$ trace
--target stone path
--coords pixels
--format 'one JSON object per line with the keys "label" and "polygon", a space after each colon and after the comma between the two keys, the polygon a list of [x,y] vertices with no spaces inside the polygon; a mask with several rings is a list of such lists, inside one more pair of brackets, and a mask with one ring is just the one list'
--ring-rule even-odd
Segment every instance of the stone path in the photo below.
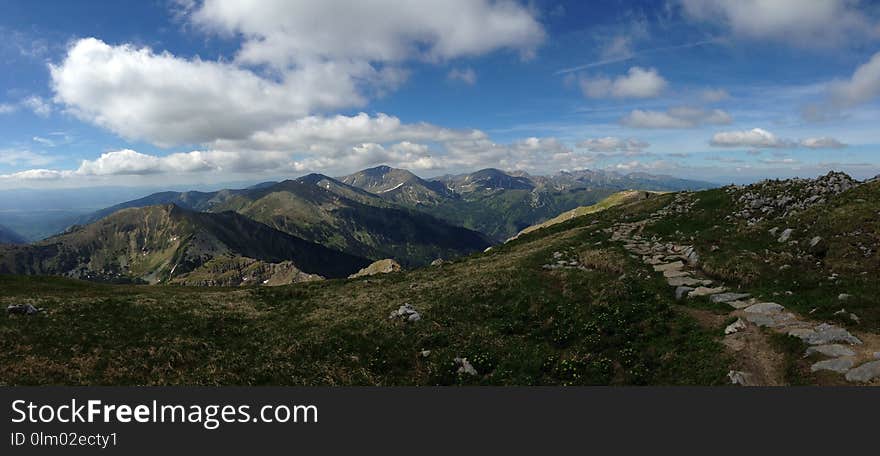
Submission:
{"label": "stone path", "polygon": [[[678,245],[640,235],[644,226],[673,211],[682,212],[688,210],[687,206],[673,204],[672,208],[662,209],[645,220],[633,223],[619,223],[606,230],[611,236],[611,240],[622,242],[626,250],[639,257],[657,273],[662,274],[674,293],[676,299],[683,300],[706,296],[714,303],[725,303],[731,307],[730,316],[736,317],[736,321],[725,328],[724,344],[734,352],[756,350],[754,340],[746,340],[750,333],[761,327],[800,338],[809,345],[804,356],[816,355],[826,358],[811,365],[812,372],[829,371],[843,375],[847,381],[855,383],[867,383],[880,380],[880,347],[875,337],[874,344],[866,344],[846,329],[826,323],[808,320],[787,310],[780,304],[760,301],[744,290],[730,290],[703,275],[699,268],[699,253],[691,246]],[[729,376],[732,383],[746,386],[776,384],[766,372],[730,371]],[[768,370],[767,362],[747,363],[755,370]],[[756,354],[739,353],[743,356],[760,357]]]}

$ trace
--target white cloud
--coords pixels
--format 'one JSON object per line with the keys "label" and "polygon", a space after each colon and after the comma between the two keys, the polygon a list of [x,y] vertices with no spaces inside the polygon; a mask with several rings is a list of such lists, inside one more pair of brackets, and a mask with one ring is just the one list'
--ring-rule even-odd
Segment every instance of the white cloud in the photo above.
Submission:
{"label": "white cloud", "polygon": [[800,145],[807,148],[818,149],[834,149],[843,148],[847,147],[847,145],[834,138],[828,137],[819,137],[815,138],[807,138],[800,141]]}
{"label": "white cloud", "polygon": [[38,96],[29,96],[21,101],[21,105],[26,108],[32,111],[36,114],[42,117],[48,117],[52,111],[52,107],[50,103]]}
{"label": "white cloud", "polygon": [[719,24],[727,28],[735,35],[753,39],[767,39],[783,41],[799,46],[810,47],[826,47],[848,42],[857,38],[877,36],[876,25],[860,10],[858,1],[850,0],[812,0],[808,2],[801,0],[679,0],[686,16],[694,20]]}
{"label": "white cloud", "polygon": [[44,154],[37,153],[27,150],[5,149],[0,151],[0,164],[11,166],[27,165],[28,166],[40,166],[48,164],[55,161],[55,157],[48,156]]}
{"label": "white cloud", "polygon": [[606,77],[598,77],[594,78],[584,77],[579,78],[580,88],[585,96],[591,98],[651,98],[659,96],[667,86],[667,81],[653,68],[646,69],[639,67],[631,67],[625,75],[620,75],[612,80]]}
{"label": "white cloud", "polygon": [[578,143],[578,147],[587,149],[592,152],[598,152],[609,153],[618,152],[630,155],[642,153],[645,148],[649,147],[649,143],[632,138],[603,137],[601,138],[591,138]]}
{"label": "white cloud", "polygon": [[7,114],[15,112],[17,110],[17,106],[16,106],[12,104],[7,104],[3,103],[5,104],[0,104],[0,114]]}
{"label": "white cloud", "polygon": [[751,130],[720,132],[715,134],[711,139],[710,144],[717,147],[740,147],[763,148],[774,148],[791,147],[792,143],[786,140],[780,139],[770,132],[760,128],[755,128]]}
{"label": "white cloud", "polygon": [[452,81],[457,81],[462,82],[468,85],[474,85],[477,81],[477,77],[476,73],[472,68],[468,68],[462,69],[454,68],[448,73],[447,78]]}
{"label": "white cloud", "polygon": [[0,175],[0,179],[20,181],[43,180],[56,180],[70,175],[70,172],[44,169],[32,169],[13,173]]}
{"label": "white cloud", "polygon": [[620,120],[623,125],[634,128],[669,129],[694,128],[703,125],[723,125],[732,123],[732,117],[726,112],[719,109],[707,110],[690,107],[674,107],[666,111],[634,110]]}
{"label": "white cloud", "polygon": [[831,84],[830,89],[831,100],[834,106],[840,108],[846,108],[865,103],[877,97],[880,93],[880,51],[872,56],[870,60],[857,68],[850,79],[845,81],[837,81]]}
{"label": "white cloud", "polygon": [[726,90],[722,89],[707,89],[701,92],[700,96],[703,101],[707,103],[716,103],[730,98],[729,94]]}
{"label": "white cloud", "polygon": [[527,56],[532,54],[545,37],[543,28],[531,10],[516,3],[484,0],[425,0],[417,2],[402,2],[395,0],[326,0],[318,2],[303,0],[278,0],[263,2],[249,2],[233,0],[207,0],[190,12],[191,21],[203,28],[225,34],[240,34],[246,39],[236,58],[240,62],[260,64],[268,63],[281,69],[323,59],[359,60],[378,62],[402,61],[411,58],[442,60],[465,56],[473,56],[504,48],[516,50]]}

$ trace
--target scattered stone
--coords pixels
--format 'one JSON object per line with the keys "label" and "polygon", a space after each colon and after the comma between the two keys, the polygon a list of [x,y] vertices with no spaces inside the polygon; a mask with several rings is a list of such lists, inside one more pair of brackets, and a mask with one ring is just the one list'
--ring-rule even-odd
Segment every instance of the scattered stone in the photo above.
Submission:
{"label": "scattered stone", "polygon": [[843,301],[845,301],[851,298],[852,297],[850,294],[842,293],[838,295],[838,300]]}
{"label": "scattered stone", "polygon": [[419,312],[412,306],[408,303],[407,303],[399,307],[400,308],[396,310],[391,312],[389,319],[400,319],[404,321],[411,322],[416,322],[420,320],[421,316]]}
{"label": "scattered stone", "polygon": [[814,248],[815,247],[821,242],[823,238],[819,236],[816,236],[812,238],[809,244],[810,248]]}
{"label": "scattered stone", "polygon": [[817,353],[825,356],[832,357],[855,356],[856,354],[852,349],[840,344],[830,344],[826,345],[821,345],[808,347],[805,354],[807,357]]}
{"label": "scattered stone", "polygon": [[687,277],[690,276],[690,273],[686,271],[680,270],[666,270],[662,272],[664,276],[666,278]]}
{"label": "scattered stone", "polygon": [[10,305],[6,308],[8,314],[19,315],[35,315],[43,311],[43,308],[37,308],[30,304],[16,304]]}
{"label": "scattered stone", "polygon": [[788,228],[783,231],[778,239],[778,242],[782,243],[786,242],[790,239],[792,232],[793,234],[793,229],[789,228]]}
{"label": "scattered stone", "polygon": [[748,293],[721,293],[710,296],[710,300],[714,303],[721,303],[743,299],[749,298],[751,295]]}
{"label": "scattered stone", "polygon": [[698,253],[695,249],[691,247],[689,252],[686,250],[686,260],[689,266],[693,267],[697,267],[700,262],[700,258]]}
{"label": "scattered stone", "polygon": [[846,375],[846,380],[853,382],[868,382],[875,378],[880,377],[880,361],[873,361],[861,365],[850,370]]}
{"label": "scattered stone", "polygon": [[747,313],[769,314],[773,314],[780,313],[784,310],[784,307],[776,303],[769,302],[763,303],[754,304],[748,307],[743,310]]}
{"label": "scattered stone", "polygon": [[731,370],[728,374],[731,384],[745,386],[749,386],[750,382],[751,374],[741,371],[735,371]]}
{"label": "scattered stone", "polygon": [[734,300],[736,301],[728,301],[727,304],[736,309],[743,309],[750,306],[752,303],[748,301]]}
{"label": "scattered stone", "polygon": [[746,324],[739,317],[737,320],[726,327],[724,332],[726,336],[727,335],[735,333],[740,331],[746,329]]}
{"label": "scattered stone", "polygon": [[854,366],[854,358],[850,357],[843,357],[839,358],[834,358],[821,361],[814,363],[811,367],[811,372],[816,372],[820,370],[828,370],[842,374],[846,373]]}
{"label": "scattered stone", "polygon": [[688,297],[691,298],[711,295],[725,292],[725,287],[708,288],[703,286],[697,288],[689,293]]}
{"label": "scattered stone", "polygon": [[688,294],[694,290],[694,288],[686,286],[678,286],[675,290],[675,296],[676,300],[681,300],[688,296]]}
{"label": "scattered stone", "polygon": [[442,259],[443,258],[439,258],[437,259],[436,259],[431,262],[431,266],[440,266],[448,262]]}
{"label": "scattered stone", "polygon": [[423,350],[420,352],[420,356],[425,357],[429,357],[431,353],[431,350]]}
{"label": "scattered stone", "polygon": [[746,315],[746,319],[750,322],[758,326],[765,327],[773,327],[777,326],[777,322],[771,315],[763,314],[750,314]]}
{"label": "scattered stone", "polygon": [[874,352],[873,355],[874,358],[880,360],[880,352]]}
{"label": "scattered stone", "polygon": [[692,277],[688,277],[685,276],[681,277],[677,277],[667,278],[667,282],[670,286],[674,287],[683,286],[690,286],[707,285],[711,284],[711,280],[699,279]]}
{"label": "scattered stone", "polygon": [[466,374],[475,376],[479,375],[478,373],[471,363],[465,358],[456,357],[454,360],[455,364],[458,366],[457,373],[460,374]]}

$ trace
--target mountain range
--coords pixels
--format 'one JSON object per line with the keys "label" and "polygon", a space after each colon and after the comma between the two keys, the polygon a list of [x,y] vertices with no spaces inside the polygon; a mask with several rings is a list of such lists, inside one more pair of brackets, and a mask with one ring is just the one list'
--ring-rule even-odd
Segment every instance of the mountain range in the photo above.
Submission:
{"label": "mountain range", "polygon": [[592,204],[620,190],[633,187],[657,190],[701,188],[712,184],[655,176],[582,171],[547,177],[485,169],[473,173],[424,179],[407,170],[379,166],[338,178],[315,173],[282,182],[266,182],[246,188],[214,191],[167,191],[120,203],[84,216],[63,233],[28,246],[8,247],[0,253],[0,272],[62,275],[96,280],[162,282],[200,284],[287,283],[306,279],[309,274],[327,278],[347,276],[373,261],[392,259],[407,269],[484,250],[527,227],[542,222],[565,211]]}

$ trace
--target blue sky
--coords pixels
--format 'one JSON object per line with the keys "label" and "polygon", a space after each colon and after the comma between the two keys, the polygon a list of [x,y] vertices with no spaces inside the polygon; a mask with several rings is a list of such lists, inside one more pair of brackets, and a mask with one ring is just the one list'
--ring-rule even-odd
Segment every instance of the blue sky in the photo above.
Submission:
{"label": "blue sky", "polygon": [[862,178],[880,174],[877,125],[880,101],[880,6],[876,1],[814,0],[807,9],[801,0],[705,0],[564,2],[560,1],[509,2],[482,0],[415,1],[203,1],[19,2],[2,0],[0,12],[0,188],[36,188],[114,185],[205,185],[284,178],[315,171],[337,176],[379,163],[408,168],[424,177],[491,166],[540,174],[583,168],[664,174],[723,182],[746,182],[765,177],[812,176],[837,168]]}

